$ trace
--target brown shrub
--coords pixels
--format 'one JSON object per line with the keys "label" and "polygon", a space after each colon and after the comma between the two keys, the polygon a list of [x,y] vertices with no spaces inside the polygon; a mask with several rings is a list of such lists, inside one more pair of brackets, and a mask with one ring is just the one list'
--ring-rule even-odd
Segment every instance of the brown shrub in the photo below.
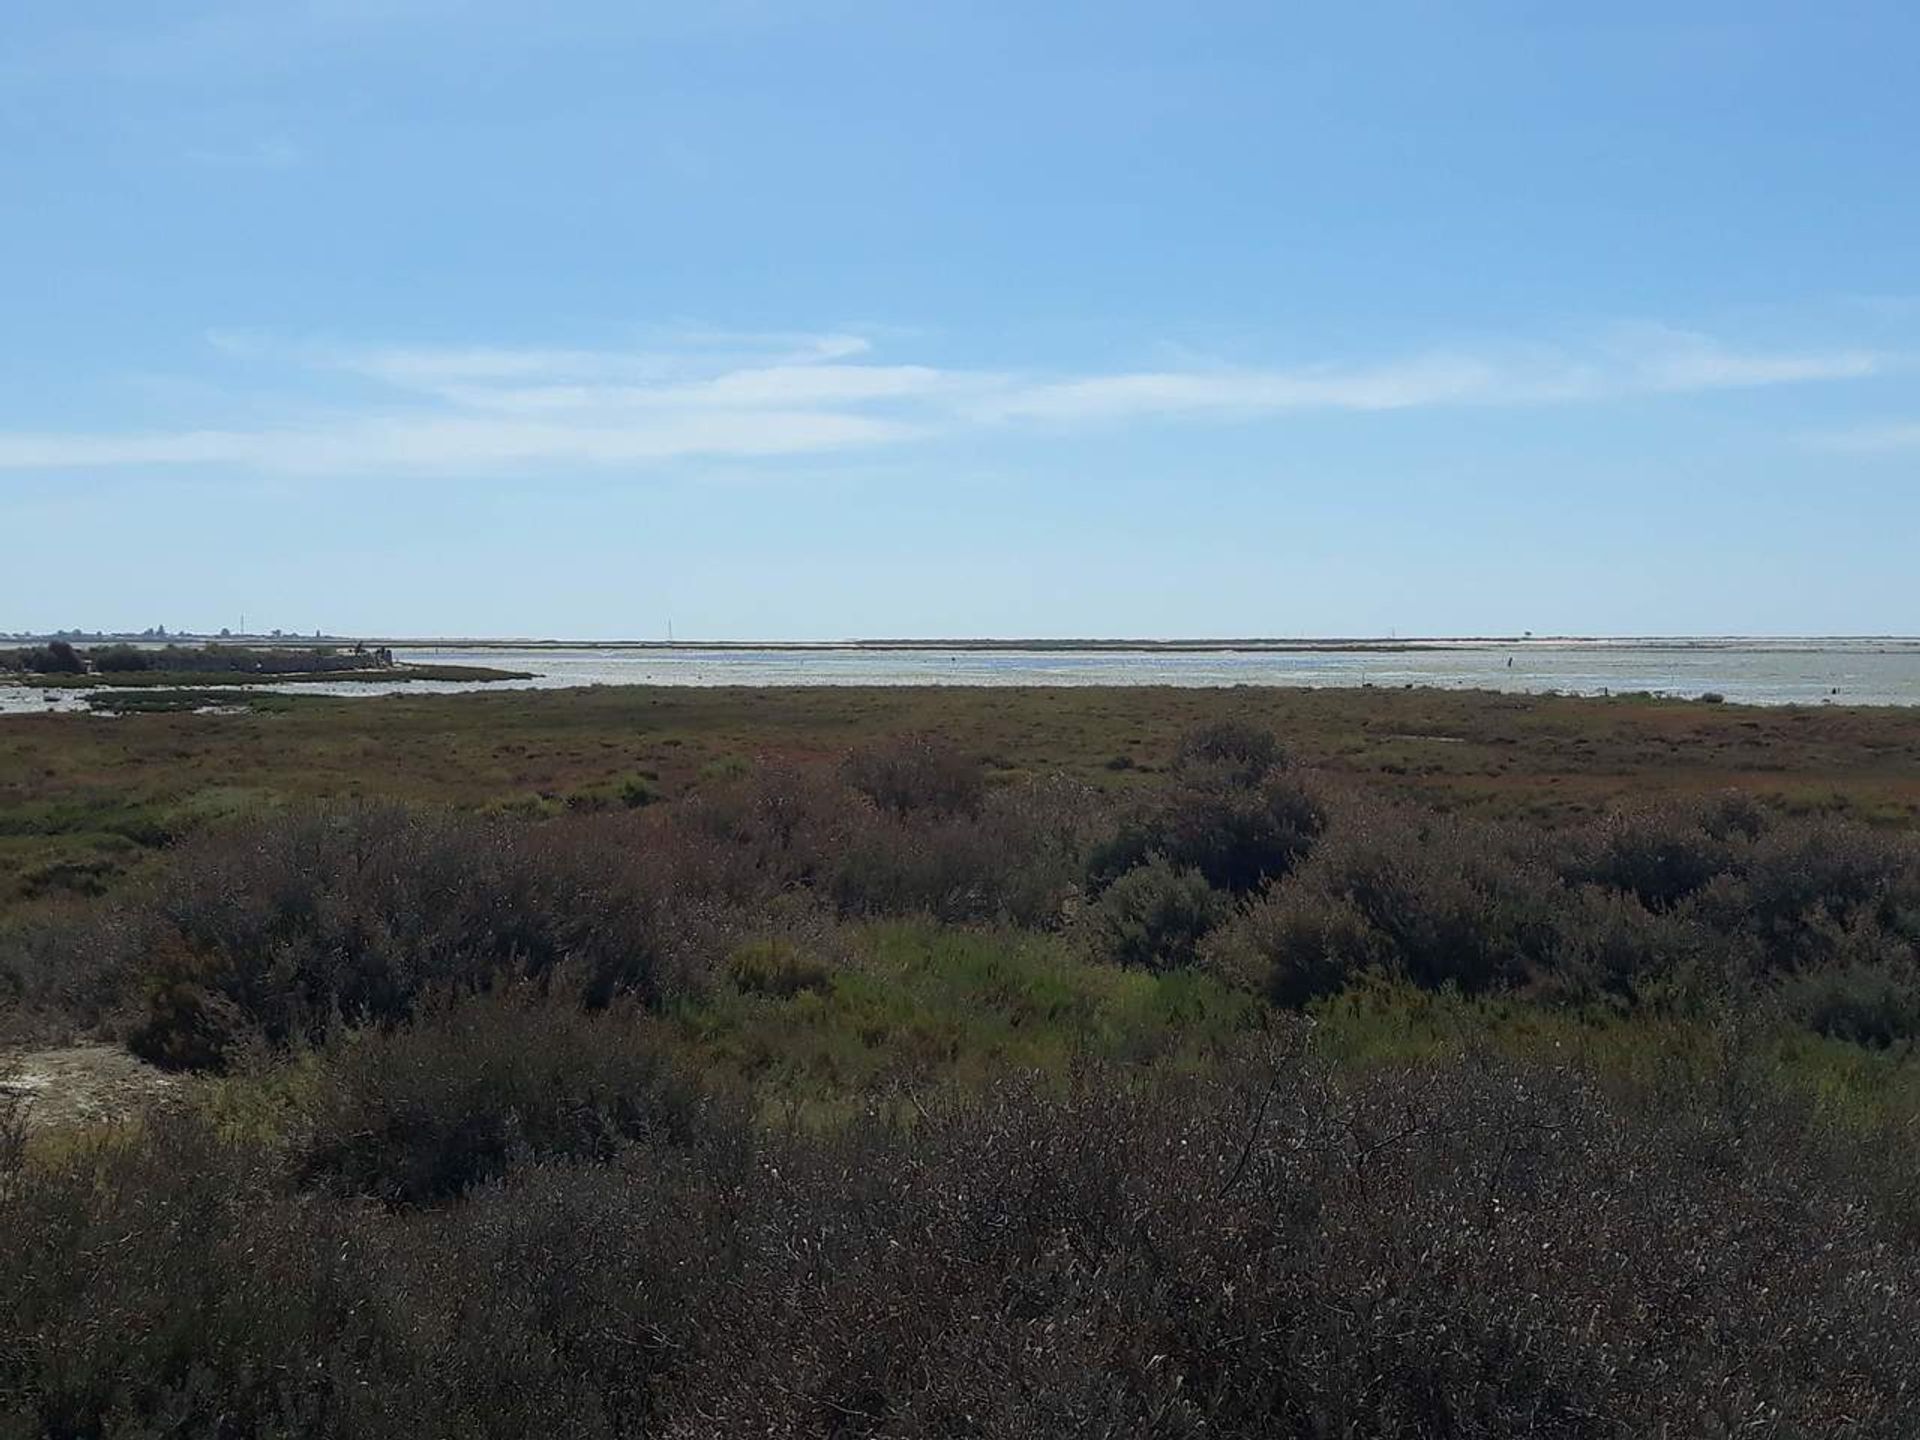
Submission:
{"label": "brown shrub", "polygon": [[0,1406],[24,1434],[556,1434],[1457,1436],[1765,1433],[1895,1439],[1912,1433],[1920,1364],[1908,1340],[1920,1318],[1902,1190],[1914,1173],[1910,1136],[1842,1134],[1763,1091],[1727,1109],[1712,1086],[1608,1093],[1565,1070],[1468,1059],[1335,1076],[1294,1052],[1157,1080],[1090,1067],[1067,1089],[1010,1078],[984,1094],[877,1109],[829,1131],[716,1121],[684,1144],[636,1142],[603,1164],[532,1164],[444,1209],[397,1216],[290,1191],[260,1159],[183,1120],[38,1168],[0,1190],[0,1224],[22,1243],[0,1248]]}
{"label": "brown shrub", "polygon": [[605,841],[614,833],[585,820],[548,826],[368,807],[330,807],[256,822],[198,839],[178,852],[169,873],[135,901],[117,931],[125,968],[140,987],[147,1015],[128,1037],[134,1051],[161,1064],[198,1067],[221,1065],[238,1031],[255,1030],[272,1043],[321,1035],[332,1023],[403,1020],[431,990],[483,988],[501,978],[545,975],[564,965],[590,1005],[624,993],[649,1004],[692,982],[663,922],[664,900],[639,857]]}
{"label": "brown shrub", "polygon": [[639,1014],[621,1005],[588,1015],[572,1003],[516,988],[434,1005],[397,1030],[364,1029],[333,1036],[319,1056],[320,1077],[304,1106],[299,1171],[306,1179],[399,1206],[443,1201],[506,1172],[510,1165],[549,1159],[609,1159],[620,1146],[647,1138],[684,1142],[691,1131],[698,1102],[665,1059],[663,1041]]}
{"label": "brown shrub", "polygon": [[897,736],[855,749],[845,757],[841,769],[848,784],[886,812],[900,817],[923,812],[944,815],[971,814],[978,808],[985,792],[984,772],[979,762],[942,736],[921,733]]}

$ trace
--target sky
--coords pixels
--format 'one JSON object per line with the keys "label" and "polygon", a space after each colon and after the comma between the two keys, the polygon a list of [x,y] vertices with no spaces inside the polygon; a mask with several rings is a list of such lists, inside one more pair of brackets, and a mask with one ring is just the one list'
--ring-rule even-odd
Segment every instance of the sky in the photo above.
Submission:
{"label": "sky", "polygon": [[9,0],[0,23],[0,631],[236,627],[354,634],[689,638],[1920,633],[1920,8],[1908,3],[1317,4],[1031,0],[547,0]]}

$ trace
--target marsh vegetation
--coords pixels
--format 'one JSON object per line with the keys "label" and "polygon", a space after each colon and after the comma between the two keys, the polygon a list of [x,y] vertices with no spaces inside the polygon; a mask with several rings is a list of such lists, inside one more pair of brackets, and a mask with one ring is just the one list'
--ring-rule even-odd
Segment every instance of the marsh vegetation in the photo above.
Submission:
{"label": "marsh vegetation", "polygon": [[0,1002],[16,1049],[103,1037],[174,1077],[167,1105],[117,1125],[0,1126],[0,1293],[0,1404],[21,1434],[1556,1435],[1907,1435],[1917,1422],[1920,1099],[1920,852],[1906,783],[1916,724],[1907,715],[1410,695],[792,695],[777,702],[641,693],[383,705],[360,733],[322,701],[216,717],[36,718],[0,736],[13,853],[48,867],[98,852],[102,871],[15,887],[0,935]]}

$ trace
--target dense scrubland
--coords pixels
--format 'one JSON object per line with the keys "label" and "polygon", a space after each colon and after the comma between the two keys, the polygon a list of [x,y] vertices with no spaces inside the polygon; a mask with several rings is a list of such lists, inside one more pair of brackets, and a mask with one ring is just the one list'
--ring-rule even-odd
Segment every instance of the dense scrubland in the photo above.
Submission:
{"label": "dense scrubland", "polygon": [[1920,1086],[1920,857],[1911,790],[1920,722],[1905,714],[1398,693],[851,692],[771,695],[614,692],[338,705],[276,701],[238,716],[37,717],[0,731],[8,832],[21,865],[0,930],[0,1022],[18,1047],[103,1037],[179,1077],[167,1103],[117,1126],[32,1128],[18,1100],[0,1127],[0,1410],[19,1434],[1909,1436],[1920,1424]]}

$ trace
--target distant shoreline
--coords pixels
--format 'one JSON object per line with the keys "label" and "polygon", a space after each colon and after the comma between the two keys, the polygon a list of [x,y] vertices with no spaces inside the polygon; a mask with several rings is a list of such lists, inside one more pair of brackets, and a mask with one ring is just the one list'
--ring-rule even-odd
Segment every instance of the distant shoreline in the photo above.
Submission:
{"label": "distant shoreline", "polygon": [[126,644],[145,649],[183,643],[214,647],[271,644],[287,651],[356,645],[412,651],[483,651],[641,653],[885,653],[1159,655],[1184,654],[1396,654],[1457,651],[1552,649],[1715,651],[1763,650],[1775,653],[1872,646],[1920,649],[1920,636],[1887,634],[1814,636],[1712,635],[1623,636],[1531,635],[1369,637],[1013,638],[939,638],[887,637],[817,640],[577,639],[486,637],[171,635],[161,640],[146,635],[71,634],[12,638],[8,644],[65,639],[81,644]]}
{"label": "distant shoreline", "polygon": [[67,638],[83,643],[251,645],[267,641],[287,650],[357,644],[411,650],[472,650],[684,652],[870,652],[1163,654],[1176,653],[1395,653],[1506,648],[1765,649],[1773,650],[1878,644],[1920,647],[1920,635],[1733,635],[1598,636],[1522,635],[1370,637],[1012,638],[881,637],[815,640],[584,639],[432,636],[169,636],[165,642],[142,636],[31,637],[36,640]]}

